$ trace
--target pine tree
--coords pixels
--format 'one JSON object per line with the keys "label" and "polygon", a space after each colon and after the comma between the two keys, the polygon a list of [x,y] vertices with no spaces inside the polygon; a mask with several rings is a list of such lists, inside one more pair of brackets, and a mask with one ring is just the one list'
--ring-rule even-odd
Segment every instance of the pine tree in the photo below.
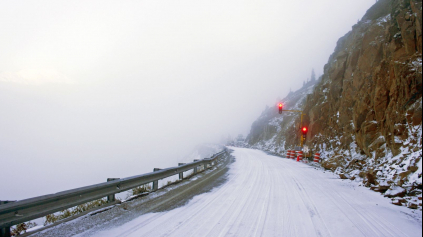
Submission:
{"label": "pine tree", "polygon": [[313,83],[316,79],[316,78],[315,74],[314,69],[312,69],[311,80]]}

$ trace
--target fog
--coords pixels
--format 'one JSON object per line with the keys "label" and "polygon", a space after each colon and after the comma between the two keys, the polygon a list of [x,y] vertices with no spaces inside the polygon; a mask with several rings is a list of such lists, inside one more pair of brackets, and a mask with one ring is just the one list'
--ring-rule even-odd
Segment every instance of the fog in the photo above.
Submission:
{"label": "fog", "polygon": [[253,122],[267,105],[272,106],[278,97],[283,98],[289,91],[300,88],[304,80],[310,77],[312,68],[320,75],[339,38],[349,32],[375,0],[305,0],[301,1],[267,0],[224,0],[202,1],[195,0],[129,1],[11,1],[0,1],[0,200],[17,200],[106,181],[107,178],[124,177],[150,172],[155,167],[163,168],[177,165],[177,161],[193,152],[198,144],[219,143],[228,136],[247,135]]}

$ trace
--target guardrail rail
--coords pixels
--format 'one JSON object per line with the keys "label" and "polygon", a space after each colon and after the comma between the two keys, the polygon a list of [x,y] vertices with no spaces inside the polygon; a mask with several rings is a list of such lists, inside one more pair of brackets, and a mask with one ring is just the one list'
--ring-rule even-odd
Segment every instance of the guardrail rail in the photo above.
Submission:
{"label": "guardrail rail", "polygon": [[42,196],[16,201],[0,201],[0,237],[10,237],[10,227],[28,221],[38,218],[82,204],[99,199],[107,197],[108,202],[115,202],[115,194],[126,191],[145,184],[153,183],[153,191],[158,190],[158,180],[179,174],[179,178],[183,180],[183,173],[192,169],[195,175],[199,166],[204,166],[204,170],[216,164],[216,160],[229,152],[226,148],[222,151],[215,154],[210,158],[205,158],[201,160],[194,160],[194,162],[185,164],[180,163],[179,166],[163,169],[159,169],[155,168],[153,172],[121,179],[117,178],[113,179],[108,179],[108,182],[101,183]]}

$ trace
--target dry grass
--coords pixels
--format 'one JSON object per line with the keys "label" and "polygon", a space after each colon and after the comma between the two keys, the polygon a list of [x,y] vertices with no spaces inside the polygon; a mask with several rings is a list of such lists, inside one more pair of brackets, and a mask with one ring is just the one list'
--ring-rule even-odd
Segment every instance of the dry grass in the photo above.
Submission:
{"label": "dry grass", "polygon": [[22,234],[26,233],[27,230],[36,226],[37,226],[37,224],[33,222],[25,222],[27,223],[22,223],[17,225],[13,228],[11,230],[11,236],[18,236]]}
{"label": "dry grass", "polygon": [[107,203],[107,199],[100,199],[98,200],[93,201],[83,204],[79,205],[75,207],[64,210],[59,214],[52,214],[48,215],[44,218],[46,218],[44,225],[45,226],[49,224],[52,224],[60,220],[76,215],[89,210],[103,205]]}
{"label": "dry grass", "polygon": [[152,189],[153,188],[149,185],[143,185],[132,189],[132,195],[137,195],[143,193],[150,192]]}

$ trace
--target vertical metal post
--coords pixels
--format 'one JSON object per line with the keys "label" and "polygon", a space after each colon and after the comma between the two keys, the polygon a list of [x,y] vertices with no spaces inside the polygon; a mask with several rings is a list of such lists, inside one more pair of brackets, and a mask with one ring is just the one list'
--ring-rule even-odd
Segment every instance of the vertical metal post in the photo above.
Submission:
{"label": "vertical metal post", "polygon": [[[198,170],[198,166],[196,166],[195,168],[194,166],[193,173],[196,174],[197,174]],[[194,159],[194,162],[200,161],[198,159]]]}
{"label": "vertical metal post", "polygon": [[[107,202],[109,203],[114,202],[116,201],[115,194],[110,194],[112,195],[108,195],[107,198]],[[118,178],[107,178],[107,182],[110,182],[116,180],[120,179]]]}
{"label": "vertical metal post", "polygon": [[[11,237],[11,233],[10,226],[5,227],[1,228],[0,229],[0,237]],[[14,201],[0,201],[0,205],[6,204],[12,202],[16,202]]]}
{"label": "vertical metal post", "polygon": [[[182,172],[180,173],[179,174],[179,180],[183,180],[183,172]],[[179,166],[185,165],[185,163],[178,163],[178,167]]]}
{"label": "vertical metal post", "polygon": [[[306,115],[301,112],[301,115],[300,128],[301,129],[303,125],[303,116]],[[304,140],[304,138],[302,134],[301,135],[301,140],[300,138],[301,142],[300,147],[303,148],[305,138]]]}
{"label": "vertical metal post", "polygon": [[[152,187],[153,191],[156,191],[158,188],[158,180],[154,181],[153,182],[153,189]],[[156,172],[162,169],[158,168],[154,168],[153,172]]]}

